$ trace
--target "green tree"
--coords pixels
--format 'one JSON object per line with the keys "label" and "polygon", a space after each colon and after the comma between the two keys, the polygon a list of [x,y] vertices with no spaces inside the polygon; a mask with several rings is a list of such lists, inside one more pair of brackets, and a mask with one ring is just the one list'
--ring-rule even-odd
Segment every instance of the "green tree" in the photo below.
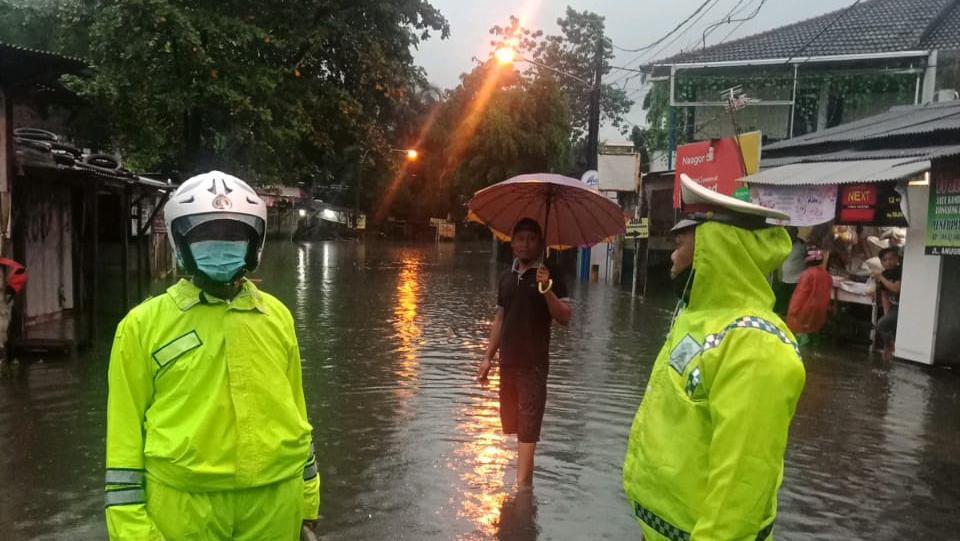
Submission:
{"label": "green tree", "polygon": [[[611,40],[605,36],[605,18],[589,11],[577,11],[568,7],[565,16],[556,20],[561,34],[545,36],[542,31],[523,28],[516,17],[511,17],[509,25],[495,26],[489,31],[496,37],[492,43],[496,47],[513,44],[523,54],[548,67],[532,66],[528,69],[541,77],[554,77],[568,101],[572,117],[571,140],[581,146],[587,135],[591,94],[591,86],[572,78],[556,75],[550,68],[566,73],[592,84],[594,80],[596,63],[598,56],[601,64],[601,74],[605,76],[613,70],[610,63],[614,56]],[[625,135],[628,128],[624,118],[633,104],[624,90],[609,84],[601,84],[601,121],[619,128]]]}
{"label": "green tree", "polygon": [[421,158],[414,168],[406,168],[416,173],[403,179],[391,210],[396,216],[419,220],[451,213],[457,218],[464,218],[464,204],[475,191],[518,174],[542,171],[564,173],[572,167],[570,136],[572,117],[567,99],[558,81],[552,77],[525,76],[514,70],[498,66],[494,61],[479,63],[470,73],[462,75],[460,85],[444,94],[442,102],[435,102],[424,110],[425,118],[419,123]]}
{"label": "green tree", "polygon": [[[111,127],[112,146],[122,151],[130,164],[143,171],[158,168],[177,169],[183,174],[221,166],[259,183],[329,182],[348,166],[344,149],[360,144],[373,161],[384,160],[411,90],[425,81],[423,70],[414,65],[411,49],[435,32],[446,38],[448,22],[426,0],[338,0],[323,2],[301,0],[65,0],[49,4],[56,15],[56,27],[44,29],[50,37],[49,48],[87,58],[95,68],[93,77],[68,79],[69,86],[95,104]],[[32,16],[25,24],[48,24],[49,18]]]}

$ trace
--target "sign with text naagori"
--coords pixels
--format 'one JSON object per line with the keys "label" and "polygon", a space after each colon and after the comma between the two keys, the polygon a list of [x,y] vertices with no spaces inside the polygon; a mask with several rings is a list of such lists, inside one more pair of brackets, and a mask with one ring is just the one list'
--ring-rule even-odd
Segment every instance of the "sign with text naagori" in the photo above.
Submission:
{"label": "sign with text naagori", "polygon": [[703,186],[724,195],[733,196],[739,187],[737,180],[746,175],[755,174],[759,168],[762,134],[758,131],[742,134],[739,138],[739,149],[737,139],[733,137],[701,141],[680,146],[677,150],[674,195],[674,208],[680,208],[680,175],[685,174]]}

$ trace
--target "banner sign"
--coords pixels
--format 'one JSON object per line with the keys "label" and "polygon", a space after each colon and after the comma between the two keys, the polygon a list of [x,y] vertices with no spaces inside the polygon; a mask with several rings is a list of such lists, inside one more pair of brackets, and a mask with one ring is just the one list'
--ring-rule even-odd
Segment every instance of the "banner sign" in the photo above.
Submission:
{"label": "banner sign", "polygon": [[836,217],[838,189],[836,185],[787,186],[764,185],[753,185],[750,189],[751,195],[750,199],[754,204],[784,212],[791,218],[787,223],[776,220],[767,220],[777,225],[790,225],[800,227],[808,227],[822,224],[832,220]]}
{"label": "banner sign", "polygon": [[849,185],[841,185],[838,203],[838,224],[856,225],[895,226],[902,227],[907,225],[901,205],[901,196],[896,190],[896,182]]}
{"label": "banner sign", "polygon": [[[761,137],[759,131],[741,135],[740,139],[743,155],[742,161],[736,138],[724,138],[691,143],[677,147],[674,195],[674,208],[680,208],[680,175],[685,174],[699,184],[724,195],[733,196],[738,187],[737,179],[757,172],[760,159]],[[746,165],[746,174],[742,167]]]}
{"label": "banner sign", "polygon": [[960,255],[960,175],[960,171],[953,171],[948,175],[935,175],[930,184],[930,190],[925,253],[929,255]]}

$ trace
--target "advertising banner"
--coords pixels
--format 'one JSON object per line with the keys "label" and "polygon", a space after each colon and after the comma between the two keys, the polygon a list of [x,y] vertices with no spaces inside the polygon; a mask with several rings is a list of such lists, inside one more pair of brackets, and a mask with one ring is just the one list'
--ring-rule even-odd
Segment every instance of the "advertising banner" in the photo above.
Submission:
{"label": "advertising banner", "polygon": [[948,175],[936,175],[931,179],[925,251],[927,255],[960,255],[960,171],[951,171]]}
{"label": "advertising banner", "polygon": [[677,147],[674,198],[674,208],[680,208],[680,175],[685,174],[698,183],[721,194],[732,196],[739,187],[736,181],[743,176],[756,173],[758,169],[760,158],[761,136],[759,131],[741,135],[740,139],[743,155],[742,163],[736,139],[732,137],[691,143]]}

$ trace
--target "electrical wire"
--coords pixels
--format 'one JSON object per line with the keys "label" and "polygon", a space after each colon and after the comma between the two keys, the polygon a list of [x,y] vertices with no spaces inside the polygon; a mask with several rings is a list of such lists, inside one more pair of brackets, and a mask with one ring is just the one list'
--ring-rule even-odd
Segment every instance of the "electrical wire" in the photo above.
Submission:
{"label": "electrical wire", "polygon": [[850,6],[845,9],[826,25],[812,38],[805,43],[794,53],[786,60],[785,64],[789,64],[793,59],[805,51],[809,46],[823,35],[826,31],[843,18],[854,8],[861,3],[862,0],[855,0]]}
{"label": "electrical wire", "polygon": [[634,53],[641,52],[654,48],[678,31],[710,4],[716,2],[716,0],[705,0],[697,9],[672,30],[662,37],[648,45],[634,49],[625,48],[613,45],[616,49],[626,52]]}
{"label": "electrical wire", "polygon": [[721,20],[706,27],[702,33],[701,39],[704,49],[706,46],[706,39],[716,29],[725,24],[730,24],[735,13],[746,0],[739,0],[734,6]]}
{"label": "electrical wire", "polygon": [[[671,46],[691,30],[712,8],[716,6],[719,0],[707,0],[692,14],[673,30],[662,38],[650,45],[655,46],[661,43],[679,30],[684,25],[692,20],[695,16],[699,15],[686,29],[675,37],[663,47],[652,54],[641,54],[628,61],[626,65],[634,65],[649,58],[656,58],[658,54]],[[628,75],[622,75],[608,84],[615,84],[623,80]],[[641,48],[641,50],[646,50],[653,47]],[[709,8],[705,10],[709,3]],[[637,50],[629,52],[636,52]]]}

